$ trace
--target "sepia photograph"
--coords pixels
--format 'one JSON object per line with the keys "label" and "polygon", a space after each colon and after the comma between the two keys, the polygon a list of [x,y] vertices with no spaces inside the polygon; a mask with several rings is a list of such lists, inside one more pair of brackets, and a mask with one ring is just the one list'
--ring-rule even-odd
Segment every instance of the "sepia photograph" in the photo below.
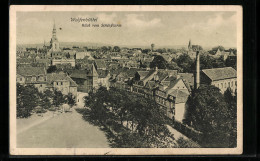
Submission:
{"label": "sepia photograph", "polygon": [[10,155],[174,155],[197,154],[241,154],[243,143],[243,110],[242,19],[242,6],[236,6],[60,6],[26,6],[12,5],[10,9],[10,71]]}

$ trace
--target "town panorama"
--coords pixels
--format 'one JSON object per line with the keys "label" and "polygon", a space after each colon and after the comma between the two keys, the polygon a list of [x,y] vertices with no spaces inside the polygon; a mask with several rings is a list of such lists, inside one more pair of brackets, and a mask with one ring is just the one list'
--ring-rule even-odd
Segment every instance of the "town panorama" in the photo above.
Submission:
{"label": "town panorama", "polygon": [[147,44],[148,48],[114,46],[82,45],[61,45],[59,38],[59,32],[63,29],[57,27],[54,21],[49,41],[44,42],[39,46],[29,46],[17,45],[16,56],[17,108],[16,112],[17,122],[17,146],[21,148],[108,148],[212,148],[216,147],[227,148],[235,148],[237,144],[237,106],[236,102],[237,88],[237,48],[226,48],[224,43],[206,50],[199,44],[193,44],[196,40],[188,38],[185,47],[175,48],[159,48],[155,43]]}

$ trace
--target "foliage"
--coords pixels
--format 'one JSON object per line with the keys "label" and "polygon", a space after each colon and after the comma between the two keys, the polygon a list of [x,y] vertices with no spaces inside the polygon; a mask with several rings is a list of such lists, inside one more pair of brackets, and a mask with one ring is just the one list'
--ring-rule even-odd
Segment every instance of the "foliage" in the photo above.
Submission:
{"label": "foliage", "polygon": [[144,49],[143,48],[142,53],[149,54],[147,53],[151,52],[151,49]]}
{"label": "foliage", "polygon": [[150,64],[150,68],[153,68],[158,67],[158,69],[166,69],[167,67],[167,63],[165,59],[161,56],[157,55],[157,57],[156,55]]}
{"label": "foliage", "polygon": [[53,72],[57,71],[57,67],[54,65],[50,66],[49,66],[47,70],[47,73],[53,73]]}
{"label": "foliage", "polygon": [[183,72],[183,69],[178,66],[177,63],[173,62],[172,62],[168,64],[167,67],[169,70],[177,70],[179,72]]}
{"label": "foliage", "polygon": [[194,143],[189,140],[187,140],[182,137],[181,137],[176,140],[176,141],[178,145],[178,148],[199,148],[199,146],[198,145]]}
{"label": "foliage", "polygon": [[61,92],[61,91],[54,89],[53,101],[53,105],[57,107],[61,105],[61,104],[65,102],[65,100],[62,93]]}
{"label": "foliage", "polygon": [[[125,91],[114,88],[110,88],[110,91],[105,88],[101,87],[94,93],[89,93],[89,96],[85,97],[85,106],[90,108],[89,114],[91,118],[98,121],[100,125],[105,125],[109,128],[111,128],[116,131],[121,139],[116,141],[124,145],[120,146],[144,147],[140,145],[143,141],[145,147],[167,147],[175,145],[172,141],[174,140],[173,136],[170,133],[165,125],[165,116],[159,108],[155,101],[129,93]],[[140,142],[138,143],[131,143],[135,145],[129,144],[129,140],[134,139],[135,135]],[[122,130],[122,128],[117,129],[117,127],[124,127],[128,130]],[[125,127],[123,122],[127,122],[127,127]],[[123,133],[126,132],[126,134]]]}
{"label": "foliage", "polygon": [[157,49],[156,52],[162,53],[166,53],[168,51],[164,48],[162,49]]}
{"label": "foliage", "polygon": [[37,89],[32,85],[25,86],[18,84],[17,85],[17,117],[20,118],[26,118],[30,116],[33,110],[39,103],[39,93]]}
{"label": "foliage", "polygon": [[222,46],[216,46],[218,47],[213,47],[212,50],[217,51],[219,48],[220,51],[224,51],[226,49]]}
{"label": "foliage", "polygon": [[188,105],[186,122],[192,126],[197,130],[200,131],[204,134],[204,142],[205,146],[210,147],[231,147],[232,145],[231,137],[234,118],[230,118],[233,114],[229,108],[223,96],[218,88],[214,86],[210,85],[201,85],[197,90],[193,91],[192,97],[189,97],[187,103]]}
{"label": "foliage", "polygon": [[231,122],[230,130],[231,132],[230,134],[230,138],[229,143],[231,147],[236,147],[237,131],[237,94],[235,90],[234,94],[230,88],[226,88],[228,89],[224,92],[224,97],[226,102],[228,106],[228,108],[230,115],[229,121]]}
{"label": "foliage", "polygon": [[225,62],[225,64],[227,67],[231,67],[235,69],[237,68],[237,57],[235,56],[231,56],[227,57],[227,58]]}
{"label": "foliage", "polygon": [[48,92],[40,93],[39,92],[40,100],[39,104],[43,109],[47,109],[51,107],[51,101],[50,96],[52,95],[48,95],[49,91]]}
{"label": "foliage", "polygon": [[71,106],[69,107],[75,106],[73,105],[77,105],[76,104],[75,96],[71,93],[67,93],[69,94],[65,96],[66,103],[69,105]]}
{"label": "foliage", "polygon": [[114,52],[120,52],[121,50],[119,46],[114,46],[113,49]]}
{"label": "foliage", "polygon": [[177,65],[184,70],[183,71],[183,72],[188,73],[192,73],[194,68],[192,68],[192,65],[194,62],[190,57],[188,54],[183,54],[179,56],[176,60]]}

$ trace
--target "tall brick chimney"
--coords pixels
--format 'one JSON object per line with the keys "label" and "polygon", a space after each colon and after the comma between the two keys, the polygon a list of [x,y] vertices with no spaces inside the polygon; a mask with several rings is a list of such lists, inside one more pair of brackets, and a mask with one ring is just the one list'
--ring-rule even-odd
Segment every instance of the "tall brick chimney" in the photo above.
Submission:
{"label": "tall brick chimney", "polygon": [[194,88],[197,89],[200,85],[200,58],[199,51],[196,51],[196,67],[194,79]]}

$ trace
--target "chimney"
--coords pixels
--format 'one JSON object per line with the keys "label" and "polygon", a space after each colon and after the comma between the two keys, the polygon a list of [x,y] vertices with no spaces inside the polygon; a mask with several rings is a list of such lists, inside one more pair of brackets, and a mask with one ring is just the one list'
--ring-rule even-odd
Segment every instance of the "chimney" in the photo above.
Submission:
{"label": "chimney", "polygon": [[194,86],[196,90],[199,86],[200,84],[200,58],[199,51],[196,51],[196,67],[194,79],[195,79],[194,82]]}

